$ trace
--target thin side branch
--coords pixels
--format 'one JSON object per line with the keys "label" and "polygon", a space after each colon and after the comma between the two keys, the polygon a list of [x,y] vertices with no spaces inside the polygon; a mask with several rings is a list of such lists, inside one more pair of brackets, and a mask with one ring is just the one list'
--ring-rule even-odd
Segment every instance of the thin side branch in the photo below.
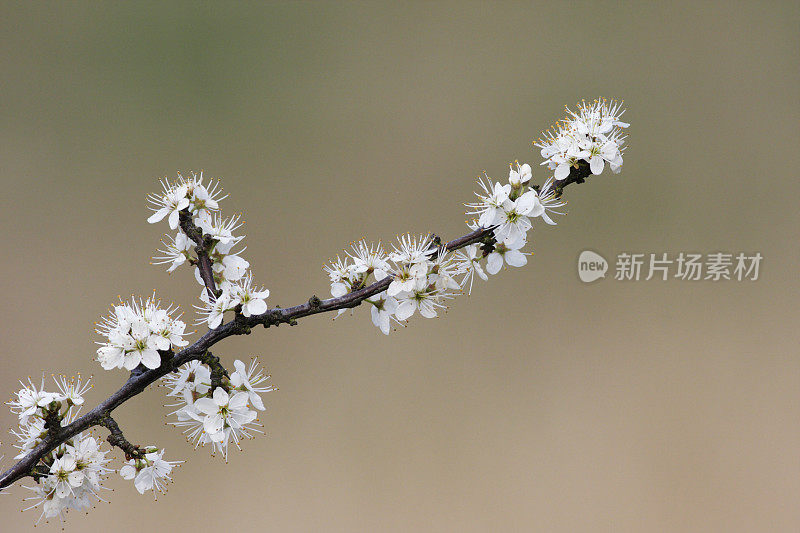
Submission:
{"label": "thin side branch", "polygon": [[[218,342],[233,335],[249,334],[252,327],[260,324],[266,327],[283,324],[295,325],[297,319],[325,312],[357,307],[366,299],[386,290],[392,279],[388,277],[373,284],[340,297],[321,300],[314,295],[306,303],[288,308],[273,308],[260,315],[245,317],[238,312],[233,320],[205,333],[202,337],[173,356],[168,358],[162,357],[162,364],[158,368],[132,372],[130,377],[122,387],[91,410],[68,425],[49,432],[42,442],[0,476],[0,488],[7,487],[25,476],[37,476],[35,469],[39,461],[58,446],[79,433],[95,426],[103,425],[111,431],[109,442],[114,438],[113,445],[133,446],[127,441],[116,423],[109,415],[113,410],[140,393],[157,380],[193,360],[200,360],[211,366],[218,365],[217,380],[224,379],[228,374],[219,363],[219,359],[209,353],[209,349]],[[453,251],[475,243],[482,242],[493,233],[493,228],[481,228],[446,243],[443,248]],[[558,196],[569,183],[582,183],[590,175],[589,166],[583,163],[572,168],[568,177],[555,185]],[[195,226],[190,219],[186,222],[182,212],[180,222],[183,230],[205,253],[208,260],[207,247],[200,229]],[[210,294],[217,295],[209,262],[203,279]]]}
{"label": "thin side branch", "polygon": [[125,454],[126,459],[138,458],[144,455],[144,451],[140,447],[129,442],[115,420],[109,414],[99,419],[99,424],[105,427],[110,431],[110,435],[107,437],[107,441],[113,446],[120,448]]}
{"label": "thin side branch", "polygon": [[210,369],[211,390],[223,385],[223,381],[225,381],[229,384],[230,375],[221,362],[219,357],[213,355],[211,352],[207,351],[202,356],[198,358],[201,362],[207,365]]}
{"label": "thin side branch", "polygon": [[556,181],[554,189],[556,199],[557,198],[561,198],[564,188],[572,183],[584,183],[586,178],[591,175],[590,166],[586,161],[581,160],[577,164],[580,166],[576,167],[572,167],[568,176],[564,180]]}
{"label": "thin side branch", "polygon": [[214,242],[209,238],[204,236],[203,231],[194,224],[192,217],[188,210],[184,210],[179,215],[180,226],[183,232],[196,244],[195,249],[197,256],[197,265],[211,301],[214,301],[219,294],[217,290],[213,274],[212,262],[208,254]]}

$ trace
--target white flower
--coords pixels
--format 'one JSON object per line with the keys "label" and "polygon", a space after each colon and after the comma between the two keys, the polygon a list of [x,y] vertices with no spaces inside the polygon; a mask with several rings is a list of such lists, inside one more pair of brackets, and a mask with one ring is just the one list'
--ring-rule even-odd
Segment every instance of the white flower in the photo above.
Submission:
{"label": "white flower", "polygon": [[235,298],[229,291],[223,288],[221,295],[212,300],[205,289],[202,290],[200,298],[204,305],[202,306],[195,306],[199,313],[206,316],[199,323],[206,322],[210,329],[215,329],[221,325],[226,311],[233,310],[239,303],[238,298]]}
{"label": "white flower", "polygon": [[613,101],[597,100],[590,104],[583,102],[579,103],[575,112],[568,109],[568,116],[553,131],[544,133],[544,140],[540,139],[536,144],[541,150],[541,154],[549,168],[554,169],[554,177],[558,180],[566,179],[572,167],[576,167],[581,160],[589,163],[591,174],[601,174],[607,161],[613,173],[618,172],[623,162],[622,157],[624,138],[620,129],[630,126],[619,118],[624,112],[620,104]]}
{"label": "white flower", "polygon": [[616,162],[618,157],[621,159],[620,150],[618,144],[611,140],[591,140],[587,138],[581,140],[579,147],[583,148],[581,155],[585,158],[589,158],[591,172],[596,175],[601,174],[604,168],[605,161],[612,162]]}
{"label": "white flower", "polygon": [[329,264],[324,266],[324,270],[328,273],[331,284],[331,295],[334,297],[340,297],[350,292],[351,288],[357,277],[354,266],[348,262],[349,256],[343,261],[337,254],[336,261],[332,260]]}
{"label": "white flower", "polygon": [[[250,264],[247,260],[235,254],[211,253],[213,276],[216,284],[221,287],[225,283],[232,283],[238,281],[246,274]],[[201,276],[199,267],[195,267],[195,278],[199,285],[205,286],[205,283]]]}
{"label": "white flower", "polygon": [[210,369],[198,360],[194,360],[179,367],[176,371],[166,375],[162,379],[171,390],[168,394],[170,396],[182,396],[185,391],[189,391],[190,397],[195,394],[200,395],[204,395],[211,389],[211,376]]}
{"label": "white flower", "polygon": [[265,300],[270,294],[269,290],[263,288],[259,290],[252,286],[252,276],[249,272],[245,277],[240,280],[236,285],[233,285],[231,291],[234,297],[238,299],[242,306],[242,314],[246,317],[263,314],[267,311],[268,307]]}
{"label": "white flower", "polygon": [[529,219],[529,216],[536,206],[538,199],[535,190],[529,190],[514,200],[508,199],[504,202],[502,207],[498,212],[495,222],[498,226],[494,231],[495,236],[498,241],[517,241],[525,238],[526,233],[532,226]]}
{"label": "white flower", "polygon": [[201,171],[199,176],[194,172],[190,178],[186,179],[187,193],[190,198],[190,210],[199,223],[204,222],[210,222],[212,213],[219,209],[219,201],[227,197],[227,195],[221,195],[221,188],[218,181],[214,183],[211,179],[207,187],[203,183],[203,174]]}
{"label": "white flower", "polygon": [[577,105],[578,112],[568,111],[568,113],[573,119],[567,118],[573,122],[573,126],[581,135],[595,136],[612,133],[615,127],[621,128],[625,128],[630,125],[620,120],[625,111],[620,104],[612,100],[609,102],[604,99],[597,99],[593,103],[589,104],[583,101]]}
{"label": "white flower", "polygon": [[549,217],[548,212],[560,215],[565,213],[554,210],[564,206],[568,203],[556,197],[553,185],[553,178],[548,178],[541,188],[537,196],[535,204],[529,213],[531,217],[541,217],[544,222],[550,225],[557,224]]}
{"label": "white flower", "polygon": [[496,224],[505,203],[509,199],[512,189],[511,184],[492,183],[490,179],[484,174],[484,178],[477,180],[483,190],[483,194],[479,193],[475,193],[478,197],[480,201],[476,203],[466,204],[470,209],[469,214],[479,215],[478,224],[482,227],[490,227]]}
{"label": "white flower", "polygon": [[[149,301],[143,310],[143,318],[150,332],[155,333],[161,332],[169,326],[170,318],[166,311],[157,307],[151,307]],[[163,349],[167,349],[169,345],[168,345]]]}
{"label": "white flower", "polygon": [[232,233],[242,225],[239,221],[241,217],[237,214],[229,219],[222,219],[219,214],[215,213],[213,219],[210,223],[205,223],[201,221],[203,231],[221,244],[230,245],[237,243],[243,239],[243,237],[236,237]]}
{"label": "white flower", "polygon": [[456,261],[455,257],[444,249],[440,249],[433,259],[429,264],[429,272],[427,278],[429,282],[432,282],[439,295],[444,294],[449,291],[461,290],[461,284],[455,280],[455,276],[462,274],[460,262]]}
{"label": "white flower", "polygon": [[[471,209],[468,214],[480,215],[477,221],[478,227],[489,228],[495,226],[494,233],[496,240],[511,243],[526,239],[526,234],[532,227],[530,217],[542,216],[546,222],[552,223],[543,206],[536,190],[527,186],[532,174],[529,165],[516,163],[516,168],[511,167],[509,173],[509,184],[492,183],[488,178],[479,181],[484,193],[476,193],[481,201],[467,206]],[[548,196],[549,203],[553,199]]]}
{"label": "white flower", "polygon": [[166,350],[171,347],[182,347],[188,345],[188,341],[184,339],[186,324],[182,321],[178,319],[174,319],[169,321],[160,328],[152,331],[157,341],[158,349],[162,350]]}
{"label": "white flower", "polygon": [[123,346],[110,343],[101,346],[97,351],[97,359],[103,369],[108,370],[115,368],[122,368],[124,364],[126,351]]}
{"label": "white flower", "polygon": [[216,387],[211,398],[199,398],[193,406],[201,413],[205,415],[203,422],[205,430],[213,441],[222,440],[222,429],[227,426],[234,426],[239,427],[253,421],[256,417],[256,413],[248,408],[249,393],[243,392],[237,392],[231,396],[221,387]]}
{"label": "white flower", "polygon": [[214,271],[222,274],[222,278],[227,281],[233,282],[242,278],[245,274],[251,263],[237,255],[230,254],[223,257],[221,263],[214,263]]}
{"label": "white flower", "polygon": [[398,237],[399,245],[394,247],[394,251],[388,256],[394,263],[411,265],[428,261],[430,255],[436,251],[436,248],[432,246],[432,236],[428,235],[416,237],[409,234],[405,234]]}
{"label": "white flower", "polygon": [[[554,177],[558,180],[562,180],[567,178],[572,168],[577,166],[578,162],[584,155],[582,151],[579,147],[577,139],[574,139],[564,152],[558,153],[551,157],[551,167],[555,165]],[[566,136],[564,138],[572,138]]]}
{"label": "white flower", "polygon": [[[187,427],[185,431],[190,441],[194,442],[196,447],[200,445],[211,444],[213,451],[221,451],[227,461],[228,446],[231,439],[238,447],[242,437],[251,438],[251,432],[262,432],[252,426],[261,425],[256,423],[256,412],[248,408],[249,392],[240,391],[230,395],[222,387],[218,387],[211,398],[205,397],[200,398],[195,401],[184,392],[185,406],[174,413],[178,415],[178,421],[171,424],[180,427]],[[258,381],[256,376],[252,381]]]}
{"label": "white flower", "polygon": [[473,285],[474,277],[476,275],[485,281],[489,279],[480,262],[483,258],[483,253],[479,244],[471,244],[455,252],[455,259],[462,264],[460,269],[465,275],[461,284],[463,288],[469,280],[469,289],[468,294],[471,294],[471,290]]}
{"label": "white flower", "polygon": [[57,497],[64,498],[73,493],[73,488],[80,486],[83,482],[83,474],[75,469],[77,465],[74,457],[70,455],[66,455],[61,458],[55,460],[50,469],[50,474],[55,477],[55,483],[54,490]]}
{"label": "white flower", "polygon": [[389,256],[395,267],[392,273],[393,279],[388,288],[387,292],[389,296],[395,297],[402,293],[411,291],[419,284],[425,284],[431,265],[430,257],[439,249],[433,244],[432,235],[417,237],[406,234],[398,237],[399,244]]}
{"label": "white flower", "polygon": [[[225,284],[237,282],[243,278],[247,273],[250,263],[239,255],[243,250],[233,253],[232,249],[245,237],[232,235],[234,231],[241,226],[239,214],[229,219],[223,219],[218,213],[214,213],[213,219],[209,216],[198,220],[197,223],[207,237],[211,237],[213,245],[208,252],[211,263],[213,278],[219,289]],[[206,285],[201,275],[199,266],[195,266],[194,272],[196,280],[201,286]],[[167,253],[162,260],[166,262],[171,256]]]}
{"label": "white flower", "polygon": [[362,240],[352,246],[353,254],[348,254],[353,260],[353,272],[356,274],[365,275],[374,274],[376,280],[379,281],[387,277],[391,268],[387,261],[388,258],[380,243],[374,246],[368,244]]}
{"label": "white flower", "polygon": [[397,297],[398,304],[395,315],[398,320],[407,320],[418,310],[423,317],[428,318],[433,318],[437,316],[436,308],[445,308],[438,301],[442,295],[435,288],[426,285],[425,279],[418,279],[417,283],[413,289],[407,293],[403,293]]}
{"label": "white flower", "polygon": [[397,309],[398,304],[396,299],[392,296],[388,296],[386,292],[381,292],[375,300],[365,300],[372,304],[371,315],[373,324],[381,330],[384,334],[388,335],[391,328],[391,321],[394,317],[393,316]]}
{"label": "white flower", "polygon": [[53,518],[57,516],[62,519],[62,513],[69,507],[69,501],[63,498],[60,498],[55,495],[56,476],[48,476],[41,478],[37,484],[33,486],[24,486],[24,488],[33,491],[34,495],[24,498],[24,501],[35,500],[38,502],[23,510],[29,510],[42,505],[42,512],[37,523],[43,518]]}
{"label": "white flower", "polygon": [[19,449],[20,453],[13,458],[16,459],[21,459],[29,452],[38,445],[47,433],[44,420],[38,417],[33,417],[21,423],[18,430],[11,430],[11,432],[17,439],[19,443],[14,446]]}
{"label": "white flower", "polygon": [[526,163],[520,166],[518,162],[515,162],[516,169],[509,165],[510,168],[509,173],[509,183],[515,190],[521,185],[527,184],[532,178],[532,170],[529,164]]}
{"label": "white flower", "polygon": [[101,345],[97,352],[97,359],[104,369],[121,368],[132,370],[140,364],[152,369],[160,366],[161,362],[159,351],[185,346],[188,342],[183,339],[185,327],[184,323],[171,315],[176,309],[171,306],[166,309],[160,308],[160,303],[154,296],[145,301],[132,300],[128,303],[122,303],[114,307],[113,313],[103,318],[97,329],[98,333],[107,337],[107,342],[97,343]]}
{"label": "white flower", "polygon": [[146,220],[150,223],[156,223],[168,216],[169,225],[171,229],[177,229],[179,222],[179,214],[181,210],[186,209],[189,205],[189,200],[186,196],[187,192],[187,187],[185,183],[180,183],[172,184],[165,178],[162,182],[163,193],[159,194],[151,195],[147,198],[154,206],[150,208],[155,212]]}
{"label": "white flower", "polygon": [[496,243],[492,252],[487,257],[487,265],[486,269],[488,273],[494,275],[498,273],[502,267],[504,262],[511,266],[520,267],[527,264],[527,259],[524,253],[518,250],[526,243],[523,241],[511,246],[502,242]]}
{"label": "white flower", "polygon": [[127,370],[132,370],[141,364],[151,369],[156,368],[160,366],[160,356],[157,350],[157,344],[151,333],[148,323],[144,318],[138,318],[131,326],[131,331],[130,335],[133,339],[134,343],[133,347],[130,351],[126,352],[123,367]]}
{"label": "white flower", "polygon": [[430,263],[426,262],[411,264],[398,264],[397,268],[394,273],[394,277],[388,288],[387,292],[389,296],[396,296],[404,292],[410,292],[417,284],[419,280],[426,281]]}
{"label": "white flower", "polygon": [[101,479],[109,470],[105,465],[110,461],[104,457],[107,452],[103,452],[94,437],[81,433],[76,436],[65,444],[58,447],[40,464],[49,465],[49,473],[39,479],[38,484],[32,487],[23,487],[33,492],[32,496],[25,498],[25,501],[33,500],[37,503],[23,510],[27,510],[41,506],[42,510],[39,521],[43,518],[63,517],[63,512],[69,509],[84,510],[91,508],[93,500],[103,501],[97,493],[102,490]]}
{"label": "white flower", "polygon": [[90,435],[83,433],[74,438],[75,444],[66,448],[74,456],[76,463],[76,468],[83,473],[84,477],[83,489],[90,489],[95,492],[101,488],[100,482],[103,475],[110,470],[105,466],[110,460],[106,458],[107,451],[102,450],[98,441]]}
{"label": "white flower", "polygon": [[146,452],[143,457],[131,459],[120,469],[120,475],[127,480],[134,479],[134,485],[137,491],[141,494],[148,490],[161,492],[165,492],[166,484],[171,481],[170,475],[175,465],[182,463],[184,461],[167,461],[163,460],[164,451],[154,447],[146,447]]}
{"label": "white flower", "polygon": [[52,402],[60,400],[58,393],[48,392],[44,390],[44,379],[39,389],[35,386],[29,377],[28,386],[20,381],[22,388],[16,394],[16,398],[7,402],[11,411],[18,415],[20,424],[26,424],[30,418],[36,414],[39,409],[46,407]]}
{"label": "white flower", "polygon": [[77,406],[81,406],[84,402],[83,394],[93,386],[90,384],[91,378],[84,383],[82,381],[80,375],[74,376],[68,380],[65,375],[61,375],[55,380],[60,392],[59,401],[65,401],[69,404]]}
{"label": "white flower", "polygon": [[154,257],[154,264],[171,264],[167,271],[172,272],[192,257],[191,251],[194,244],[180,229],[174,238],[167,235],[168,241],[161,240],[165,248],[159,250],[163,255]]}
{"label": "white flower", "polygon": [[273,391],[275,388],[271,385],[260,385],[268,380],[270,376],[263,373],[258,367],[258,361],[254,357],[248,369],[242,361],[237,359],[234,363],[235,370],[230,377],[231,384],[234,390],[247,393],[251,404],[257,409],[262,411],[266,409],[259,394]]}

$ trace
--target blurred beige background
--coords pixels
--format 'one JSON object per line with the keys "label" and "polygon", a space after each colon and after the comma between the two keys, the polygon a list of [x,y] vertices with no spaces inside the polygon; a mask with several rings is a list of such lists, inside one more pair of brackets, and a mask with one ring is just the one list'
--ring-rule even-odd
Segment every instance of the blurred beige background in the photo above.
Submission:
{"label": "blurred beige background", "polygon": [[[132,440],[165,446],[170,457],[187,459],[169,493],[156,503],[113,475],[111,504],[67,518],[71,531],[144,531],[234,529],[238,531],[539,531],[552,532],[797,531],[800,527],[800,375],[798,292],[798,12],[797,3],[569,4],[373,3],[211,4],[7,3],[0,14],[0,167],[3,243],[0,389],[11,395],[21,377],[61,371],[96,375],[92,405],[124,381],[123,372],[103,372],[93,360],[93,322],[118,295],[157,293],[193,314],[198,288],[187,269],[173,275],[148,263],[165,227],[146,224],[145,196],[163,175],[197,168],[224,179],[226,213],[245,213],[248,253],[256,278],[272,289],[271,305],[293,305],[329,289],[321,265],[353,239],[388,240],[400,231],[434,231],[450,239],[464,232],[462,203],[470,200],[481,169],[501,178],[514,158],[533,163],[539,180],[545,177],[530,142],[576,100],[600,95],[625,99],[632,127],[623,173],[567,189],[569,216],[533,233],[534,256],[527,268],[504,272],[454,303],[447,315],[383,337],[371,324],[366,308],[332,323],[329,315],[227,341],[216,351],[228,361],[259,353],[281,390],[268,396],[267,435],[230,454],[230,464],[189,447],[176,429],[164,426],[163,392],[153,389],[115,413]],[[612,258],[619,252],[762,252],[762,278],[755,282],[602,281],[586,286],[576,278],[576,257],[586,247]],[[4,531],[29,531],[39,513],[19,513],[25,490],[17,487],[0,499]],[[2,409],[0,427],[12,427],[16,418]],[[5,466],[14,453],[8,435],[4,440]]]}

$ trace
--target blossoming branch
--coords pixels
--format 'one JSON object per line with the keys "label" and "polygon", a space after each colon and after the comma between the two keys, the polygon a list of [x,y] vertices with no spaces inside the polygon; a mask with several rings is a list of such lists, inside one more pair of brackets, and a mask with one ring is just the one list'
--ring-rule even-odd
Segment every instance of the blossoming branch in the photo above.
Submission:
{"label": "blossoming branch", "polygon": [[405,325],[417,314],[425,318],[436,317],[452,298],[472,290],[476,277],[485,281],[506,266],[521,267],[527,263],[528,233],[537,219],[551,226],[567,203],[561,199],[564,187],[603,172],[607,165],[615,174],[621,170],[624,139],[621,105],[600,99],[591,103],[581,102],[537,142],[545,167],[554,174],[536,186],[530,164],[511,163],[507,180],[497,181],[485,174],[480,178],[476,201],[467,204],[469,233],[444,244],[437,235],[403,235],[390,245],[360,241],[325,266],[332,297],[324,300],[312,295],[306,303],[288,308],[268,307],[269,290],[256,284],[238,231],[242,225],[238,216],[224,218],[219,203],[225,199],[218,181],[205,179],[202,173],[162,180],[160,191],[149,196],[152,223],[166,222],[171,231],[153,262],[166,265],[169,273],[183,267],[191,268],[199,287],[196,322],[209,330],[191,345],[186,339],[186,324],[177,308],[164,306],[154,297],[117,302],[96,327],[101,338],[95,359],[104,370],[130,370],[128,379],[119,390],[79,417],[90,384],[78,378],[57,377],[54,390],[29,379],[7,404],[19,418],[19,427],[11,432],[17,440],[16,462],[0,476],[0,489],[28,476],[33,480],[25,509],[40,508],[39,520],[62,516],[70,509],[87,510],[104,496],[104,481],[114,469],[101,441],[86,430],[100,425],[110,431],[106,442],[124,452],[118,471],[139,493],[163,491],[179,461],[166,459],[163,447],[131,443],[110,413],[160,379],[172,401],[171,424],[181,429],[195,448],[205,446],[227,459],[230,446],[263,431],[256,412],[265,410],[262,394],[275,390],[257,360],[233,362],[233,373],[209,350],[227,336],[249,334],[254,326],[294,325],[299,318],[329,311],[343,312],[365,303],[369,306],[371,322],[387,336],[395,325]]}

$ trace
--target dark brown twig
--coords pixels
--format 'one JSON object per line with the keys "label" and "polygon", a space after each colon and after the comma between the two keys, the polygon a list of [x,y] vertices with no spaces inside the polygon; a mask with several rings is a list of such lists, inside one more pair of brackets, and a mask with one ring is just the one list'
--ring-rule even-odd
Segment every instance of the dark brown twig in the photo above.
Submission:
{"label": "dark brown twig", "polygon": [[106,415],[99,418],[98,424],[107,428],[110,433],[107,439],[110,445],[120,448],[125,454],[126,459],[139,458],[143,456],[145,452],[140,446],[134,445],[127,440],[116,421],[110,415]]}
{"label": "dark brown twig", "polygon": [[218,294],[214,278],[212,264],[209,254],[213,246],[214,242],[209,236],[203,234],[203,231],[194,224],[192,217],[188,210],[180,211],[180,226],[183,232],[196,244],[195,249],[197,256],[197,265],[211,301],[215,301]]}

